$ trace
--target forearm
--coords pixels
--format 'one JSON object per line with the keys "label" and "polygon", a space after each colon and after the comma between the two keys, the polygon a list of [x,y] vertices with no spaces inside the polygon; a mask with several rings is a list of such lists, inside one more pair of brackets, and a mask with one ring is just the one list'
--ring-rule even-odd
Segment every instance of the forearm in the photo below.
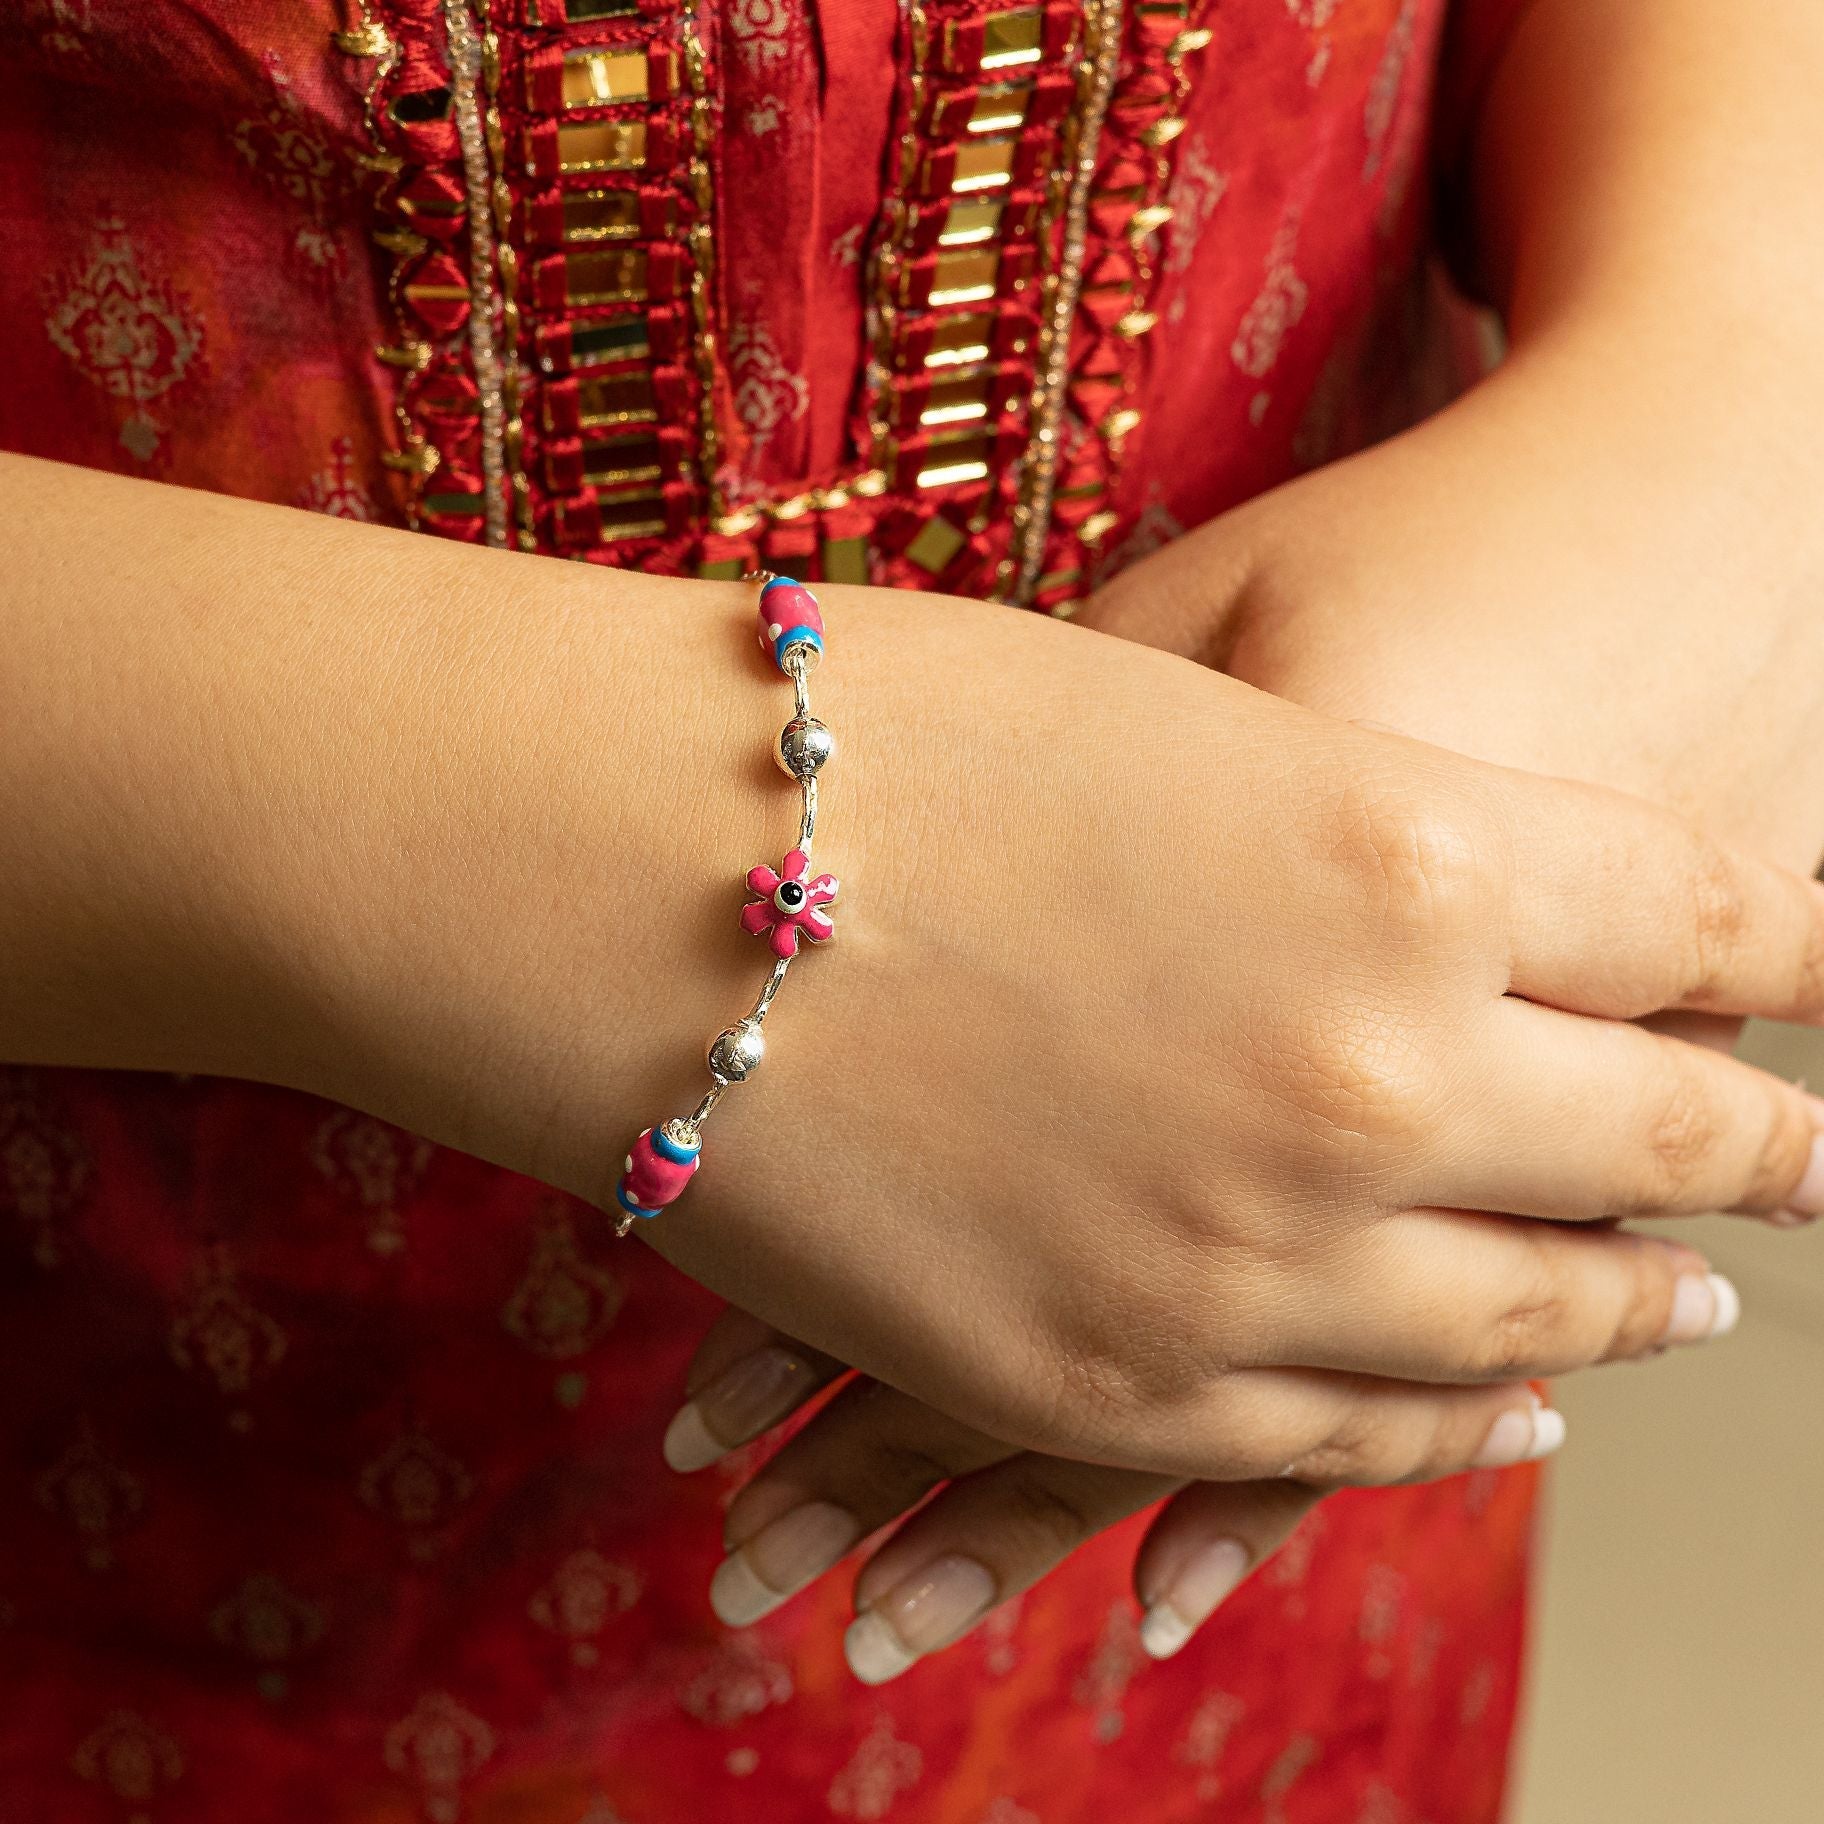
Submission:
{"label": "forearm", "polygon": [[[1606,324],[1650,361],[1676,351],[1695,363],[1672,390],[1706,392],[1721,378],[1761,376],[1790,395],[1795,374],[1824,372],[1814,330],[1824,298],[1824,242],[1815,231],[1816,199],[1824,182],[1824,136],[1816,106],[1816,76],[1824,61],[1824,13],[1808,0],[1760,0],[1750,8],[1708,0],[1529,0],[1492,74],[1460,177],[1472,203],[1472,253],[1520,348],[1563,328]],[[1794,422],[1810,423],[1802,400],[1792,400]]]}
{"label": "forearm", "polygon": [[[1536,770],[1577,775],[1666,802],[1727,834],[1767,846],[1790,865],[1814,865],[1824,827],[1824,568],[1803,518],[1744,513],[1698,448],[1670,448],[1674,433],[1519,371],[1494,378],[1450,412],[1389,445],[1256,502],[1214,533],[1201,575],[1238,572],[1246,579],[1214,616],[1222,631],[1207,653],[1236,674],[1330,713],[1388,723],[1458,750]],[[1162,576],[1116,587],[1161,590]]]}
{"label": "forearm", "polygon": [[1824,833],[1824,547],[1824,461],[1815,404],[1824,391],[1824,240],[1814,231],[1824,152],[1813,90],[1824,56],[1824,12],[1807,0],[1776,0],[1744,11],[1709,0],[1532,0],[1495,71],[1470,154],[1476,246],[1512,339],[1508,363],[1452,411],[1356,467],[1348,519],[1334,540],[1386,558],[1389,527],[1405,525],[1411,565],[1376,565],[1379,599],[1360,603],[1361,665],[1331,664],[1329,674],[1361,677],[1360,713],[1423,689],[1457,745],[1486,750],[1522,737],[1535,764],[1580,758],[1610,781],[1658,795],[1812,862]]}
{"label": "forearm", "polygon": [[[741,865],[765,821],[767,786],[752,766],[773,705],[750,658],[746,591],[526,560],[276,508],[2,458],[10,521],[0,695],[0,1056],[17,1061],[151,1067],[247,1075],[348,1096],[375,1092],[361,1077],[380,1026],[401,1012],[400,977],[435,952],[450,969],[443,996],[412,1005],[426,1052],[468,1056],[462,975],[477,953],[465,937],[480,906],[533,941],[558,923],[595,934],[574,950],[597,967],[574,987],[610,1031],[650,1013],[654,985],[704,973],[691,911],[713,869]],[[629,1074],[651,1060],[626,1047]]]}
{"label": "forearm", "polygon": [[1705,0],[1534,0],[1511,41],[1487,97],[1473,163],[1477,239],[1488,281],[1514,333],[1510,359],[1453,406],[1392,441],[1263,495],[1116,579],[1085,618],[1194,655],[1332,713],[1396,724],[1448,746],[1538,770],[1575,774],[1658,798],[1800,866],[1816,863],[1824,831],[1824,446],[1815,435],[1815,401],[1824,391],[1824,248],[1811,223],[1824,175],[1824,140],[1805,86],[1818,64],[1824,14],[1796,0],[1727,15]]}
{"label": "forearm", "polygon": [[[753,589],[534,559],[39,463],[0,458],[11,511],[0,700],[0,1060],[170,1069],[261,1078],[324,1094],[598,1199],[637,1123],[691,1106],[705,1085],[700,1046],[752,1001],[769,959],[736,919],[748,869],[781,859],[797,829],[797,795],[767,757],[792,700],[756,647]],[[1301,742],[1328,736],[1229,682],[1039,617],[949,598],[820,585],[835,636],[816,701],[843,747],[823,786],[820,857],[867,915],[783,1000],[768,1029],[786,1041],[803,1017],[852,1026],[870,1067],[844,1077],[870,1119],[884,1098],[869,1035],[905,1016],[906,966],[996,977],[1005,970],[995,906],[1066,891],[1075,873],[1052,824],[1112,849],[1145,814],[1172,825],[1177,799],[1125,770],[1136,701],[1147,703],[1155,738],[1203,745],[1207,778],[1261,737],[1230,728],[1244,708]],[[718,1145],[752,1145],[758,1128],[737,1106],[718,1118]],[[987,889],[961,886],[963,848],[989,868]],[[985,955],[965,961],[956,896]]]}

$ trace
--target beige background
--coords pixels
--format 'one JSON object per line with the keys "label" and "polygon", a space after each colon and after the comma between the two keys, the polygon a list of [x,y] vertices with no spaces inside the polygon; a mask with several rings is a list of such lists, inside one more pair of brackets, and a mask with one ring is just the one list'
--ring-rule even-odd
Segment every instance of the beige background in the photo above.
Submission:
{"label": "beige background", "polygon": [[[1820,1824],[1824,1819],[1824,1224],[1792,1234],[1745,1222],[1705,1218],[1687,1232],[1739,1286],[1745,1312],[1734,1337],[1639,1367],[1611,1367],[1563,1384],[1557,1395],[1570,1425],[1549,1503],[1541,1601],[1513,1824]],[[1750,1034],[1746,1056],[1824,1086],[1824,1037],[1763,1027]]]}

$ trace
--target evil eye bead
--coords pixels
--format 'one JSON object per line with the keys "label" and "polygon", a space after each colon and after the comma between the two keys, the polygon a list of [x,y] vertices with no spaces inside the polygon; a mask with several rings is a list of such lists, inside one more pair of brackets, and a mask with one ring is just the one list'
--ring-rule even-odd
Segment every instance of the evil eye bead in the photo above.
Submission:
{"label": "evil eye bead", "polygon": [[761,644],[781,670],[785,670],[788,654],[795,648],[810,654],[822,653],[824,625],[815,597],[801,585],[788,579],[774,579],[762,590],[758,606]]}
{"label": "evil eye bead", "polygon": [[781,882],[772,895],[774,905],[782,914],[795,914],[803,910],[807,896],[807,889],[802,881],[795,879],[786,879]]}

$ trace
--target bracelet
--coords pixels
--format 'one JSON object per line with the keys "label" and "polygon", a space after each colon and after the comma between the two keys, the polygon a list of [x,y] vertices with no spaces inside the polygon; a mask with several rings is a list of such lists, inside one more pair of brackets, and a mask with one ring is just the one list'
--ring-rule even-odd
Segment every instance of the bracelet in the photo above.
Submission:
{"label": "bracelet", "polygon": [[795,713],[782,730],[774,751],[779,765],[800,787],[802,802],[799,838],[778,872],[763,865],[750,869],[745,882],[752,897],[739,913],[742,929],[769,939],[775,961],[750,1011],[711,1040],[706,1057],[712,1085],[691,1114],[643,1129],[630,1148],[616,1190],[616,1235],[626,1236],[636,1218],[654,1218],[683,1192],[700,1165],[702,1125],[731,1086],[745,1081],[761,1063],[765,1048],[762,1025],[803,939],[822,944],[834,935],[828,909],[837,898],[840,883],[833,875],[808,873],[817,812],[817,775],[835,749],[829,730],[810,714],[808,679],[823,651],[824,624],[814,596],[794,580],[759,571],[748,579],[762,582],[758,608],[761,645],[794,688]]}

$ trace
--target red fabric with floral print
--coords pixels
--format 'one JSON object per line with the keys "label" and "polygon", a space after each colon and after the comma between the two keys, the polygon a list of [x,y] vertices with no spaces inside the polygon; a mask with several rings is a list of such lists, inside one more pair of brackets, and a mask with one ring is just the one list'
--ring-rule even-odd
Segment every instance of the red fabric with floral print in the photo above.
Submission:
{"label": "red fabric with floral print", "polygon": [[[698,1823],[723,1819],[1060,1824],[1096,1818],[1274,1824],[1483,1824],[1497,1815],[1517,1689],[1533,1479],[1528,1471],[1332,1500],[1176,1661],[1145,1663],[1126,1581],[1135,1528],[1104,1538],[953,1652],[867,1692],[841,1666],[841,1577],[740,1636],[715,1624],[704,1597],[734,1467],[686,1482],[661,1467],[658,1442],[714,1303],[586,1208],[348,1111],[268,1088],[91,1073],[0,1071],[0,1815],[39,1824]],[[361,98],[372,69],[332,48],[331,0],[17,0],[0,23],[1,445],[354,518],[482,530],[431,498],[471,458],[464,428],[424,489],[382,462],[416,404],[373,350],[395,338],[392,258],[369,238],[390,186],[413,182],[412,208],[455,195],[452,133],[413,126],[425,176],[377,171]],[[1061,492],[1052,538],[1087,578],[1384,427],[1449,378],[1431,314],[1423,155],[1439,107],[1440,0],[1231,0],[1193,9],[1216,36],[1189,81],[1171,159],[1140,171],[1173,209],[1169,230],[1137,238],[1095,218],[1061,439],[1114,518],[1098,532]],[[723,504],[763,503],[853,472],[882,199],[897,161],[907,48],[892,0],[726,0],[699,13],[713,115],[716,372],[704,384]],[[800,516],[743,535],[709,527],[688,464],[667,481],[672,519],[637,559],[674,568],[790,547],[820,558]],[[869,537],[878,580],[916,580],[894,527],[926,509],[898,480],[881,497],[815,510],[819,538]],[[1103,148],[1113,195],[1138,145],[1159,70],[1121,69]],[[569,535],[563,451],[539,447],[526,494],[533,543]],[[444,0],[370,8],[413,46],[443,28]],[[1100,300],[1143,283],[1156,327],[1114,336]],[[989,485],[972,537],[994,561],[1007,497]],[[495,0],[493,16],[550,30],[561,8]],[[945,586],[989,586],[965,550]],[[512,167],[514,209],[546,207]],[[556,434],[527,406],[529,448]],[[1444,70],[1470,94],[1478,59]],[[412,81],[446,80],[430,53]]]}

